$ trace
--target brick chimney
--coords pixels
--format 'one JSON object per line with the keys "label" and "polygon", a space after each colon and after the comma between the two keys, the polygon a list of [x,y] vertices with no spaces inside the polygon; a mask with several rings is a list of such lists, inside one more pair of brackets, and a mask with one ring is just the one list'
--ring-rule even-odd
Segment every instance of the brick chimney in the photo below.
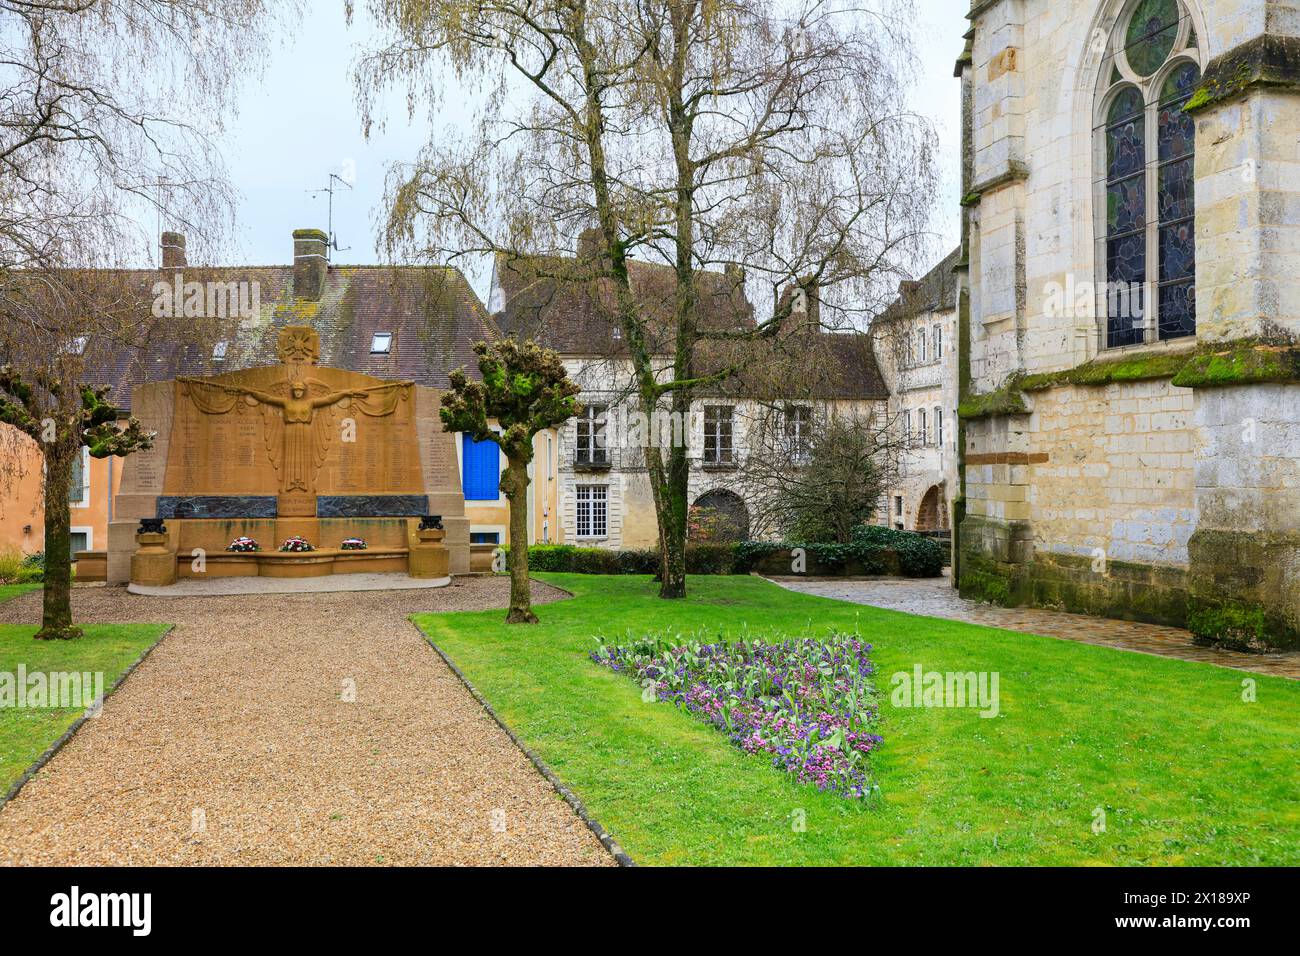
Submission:
{"label": "brick chimney", "polygon": [[178,269],[187,266],[186,253],[186,239],[184,235],[176,232],[166,231],[161,234],[161,269]]}
{"label": "brick chimney", "polygon": [[724,265],[724,272],[729,290],[743,295],[746,276],[744,267],[737,263],[729,262]]}
{"label": "brick chimney", "polygon": [[604,251],[604,232],[599,226],[593,226],[582,231],[578,237],[577,253],[580,258],[588,259],[600,256]]}
{"label": "brick chimney", "polygon": [[322,296],[328,269],[328,238],[323,231],[316,229],[301,229],[293,231],[294,247],[294,297],[317,302]]}
{"label": "brick chimney", "polygon": [[790,303],[790,322],[792,327],[806,331],[817,331],[821,329],[820,318],[820,302],[817,284],[810,278],[788,284],[782,294],[782,303]]}

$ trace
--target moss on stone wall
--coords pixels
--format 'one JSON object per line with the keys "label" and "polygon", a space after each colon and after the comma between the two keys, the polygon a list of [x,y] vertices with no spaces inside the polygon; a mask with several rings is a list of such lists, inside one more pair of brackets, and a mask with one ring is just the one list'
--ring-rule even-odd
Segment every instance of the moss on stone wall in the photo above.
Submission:
{"label": "moss on stone wall", "polygon": [[960,558],[961,576],[959,582],[961,596],[1004,606],[1029,606],[1118,619],[1183,626],[1187,617],[1186,572],[1179,568],[1110,561],[1103,572],[1093,571],[1090,558],[1051,554],[1037,554],[1027,563],[1001,563],[981,554],[963,553]]}
{"label": "moss on stone wall", "polygon": [[1202,344],[1193,351],[1169,351],[1145,352],[1115,357],[1100,357],[1070,369],[1044,373],[1014,376],[993,392],[970,396],[959,404],[958,413],[962,419],[975,419],[1000,415],[1028,413],[1025,393],[1066,386],[1101,386],[1118,383],[1168,379],[1177,387],[1206,388],[1265,382],[1300,382],[1300,345],[1263,342],[1253,338],[1226,342]]}
{"label": "moss on stone wall", "polygon": [[995,391],[989,393],[970,395],[961,401],[958,407],[958,416],[962,419],[975,419],[1000,415],[1027,414],[1029,410],[1025,402],[1021,385],[1022,377],[1014,376]]}
{"label": "moss on stone wall", "polygon": [[1300,381],[1300,348],[1264,344],[1253,341],[1204,346],[1173,376],[1172,384],[1179,387],[1206,388],[1255,383]]}
{"label": "moss on stone wall", "polygon": [[1229,100],[1257,86],[1291,89],[1300,89],[1300,38],[1267,34],[1255,38],[1224,53],[1210,62],[1200,83],[1184,108],[1190,114],[1215,104]]}

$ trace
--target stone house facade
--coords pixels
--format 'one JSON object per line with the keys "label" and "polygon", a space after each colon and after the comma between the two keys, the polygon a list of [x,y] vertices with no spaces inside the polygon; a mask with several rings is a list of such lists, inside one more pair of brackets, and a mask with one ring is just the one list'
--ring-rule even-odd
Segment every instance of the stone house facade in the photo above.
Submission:
{"label": "stone house facade", "polygon": [[899,299],[871,325],[873,345],[890,396],[888,413],[903,436],[898,482],[886,491],[880,522],[894,528],[927,532],[950,532],[952,525],[952,505],[958,488],[956,301],[954,268],[961,252],[957,249],[918,281],[901,283]]}
{"label": "stone house facade", "polygon": [[1295,646],[1300,639],[1300,156],[1300,13],[1291,5],[1259,0],[1100,0],[1068,4],[1039,0],[973,0],[966,49],[957,65],[963,100],[963,242],[957,277],[964,494],[958,504],[958,576],[963,595],[1186,625],[1199,641],[1246,647]]}
{"label": "stone house facade", "polygon": [[[643,446],[634,432],[636,407],[633,367],[616,326],[589,293],[565,288],[544,277],[565,271],[565,263],[522,266],[497,259],[490,298],[493,320],[503,333],[532,337],[560,353],[571,378],[580,385],[584,414],[555,431],[555,512],[538,541],[620,549],[646,549],[658,547],[656,515]],[[868,334],[807,329],[807,314],[796,314],[794,323],[805,329],[744,362],[746,371],[720,389],[697,397],[685,422],[662,421],[657,427],[663,441],[672,440],[674,427],[686,443],[690,462],[688,501],[724,526],[720,533],[736,539],[773,537],[779,533],[766,511],[765,491],[757,472],[764,464],[762,451],[774,431],[797,442],[801,431],[825,416],[885,416],[888,396]],[[708,320],[742,328],[752,314],[734,274],[701,274]],[[632,281],[643,302],[668,301],[660,287],[671,275],[655,265],[632,263]],[[664,350],[659,358],[666,370],[669,361]]]}

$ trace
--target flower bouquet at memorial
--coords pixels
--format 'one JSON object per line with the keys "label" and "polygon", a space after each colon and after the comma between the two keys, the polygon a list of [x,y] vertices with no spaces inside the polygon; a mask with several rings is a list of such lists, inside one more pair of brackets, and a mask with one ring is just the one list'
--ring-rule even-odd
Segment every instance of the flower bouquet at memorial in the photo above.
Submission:
{"label": "flower bouquet at memorial", "polygon": [[362,539],[353,537],[343,540],[340,546],[340,550],[351,551],[367,550],[367,543]]}
{"label": "flower bouquet at memorial", "polygon": [[229,552],[246,553],[257,552],[262,549],[256,540],[247,536],[240,536],[230,543],[226,550]]}
{"label": "flower bouquet at memorial", "polygon": [[304,538],[300,536],[293,536],[284,541],[279,550],[282,552],[293,553],[302,553],[315,551],[315,547]]}

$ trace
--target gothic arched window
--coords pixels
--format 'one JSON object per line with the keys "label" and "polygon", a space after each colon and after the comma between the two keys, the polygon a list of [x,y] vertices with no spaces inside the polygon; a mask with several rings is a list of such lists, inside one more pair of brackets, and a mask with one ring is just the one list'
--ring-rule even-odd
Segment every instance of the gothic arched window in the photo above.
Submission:
{"label": "gothic arched window", "polygon": [[1184,108],[1200,78],[1201,62],[1195,29],[1182,0],[1133,0],[1116,23],[1103,60],[1097,115],[1098,152],[1104,173],[1097,186],[1105,216],[1098,231],[1099,257],[1104,266],[1105,348],[1195,335],[1194,124]]}

